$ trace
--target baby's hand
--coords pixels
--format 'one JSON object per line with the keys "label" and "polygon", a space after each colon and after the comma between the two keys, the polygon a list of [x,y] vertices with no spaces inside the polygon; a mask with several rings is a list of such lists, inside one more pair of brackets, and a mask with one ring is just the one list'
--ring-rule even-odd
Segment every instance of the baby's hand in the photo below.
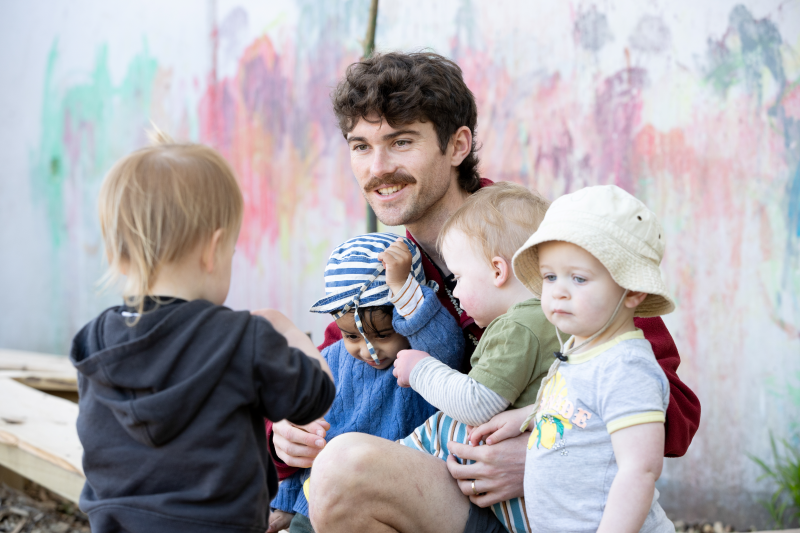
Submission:
{"label": "baby's hand", "polygon": [[269,526],[266,533],[276,533],[284,530],[288,530],[294,514],[285,512],[280,510],[273,510],[269,516]]}
{"label": "baby's hand", "polygon": [[502,441],[520,434],[520,427],[527,417],[531,410],[532,406],[528,406],[518,409],[505,411],[496,415],[489,421],[471,430],[469,434],[469,440],[472,446],[476,446],[483,440],[487,445],[496,444]]}
{"label": "baby's hand", "polygon": [[398,385],[402,387],[410,387],[410,376],[414,368],[420,361],[426,357],[431,357],[428,353],[417,350],[403,350],[397,353],[397,358],[393,364],[394,367],[393,374],[397,379]]}
{"label": "baby's hand", "polygon": [[399,237],[389,248],[377,255],[377,258],[384,264],[386,271],[386,282],[394,295],[397,295],[402,288],[408,278],[411,269],[412,261],[412,256],[410,251],[403,238]]}

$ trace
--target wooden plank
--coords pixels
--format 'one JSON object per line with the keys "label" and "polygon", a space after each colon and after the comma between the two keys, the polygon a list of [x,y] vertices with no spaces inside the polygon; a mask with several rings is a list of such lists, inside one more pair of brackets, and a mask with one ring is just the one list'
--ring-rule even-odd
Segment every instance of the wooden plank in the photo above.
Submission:
{"label": "wooden plank", "polygon": [[1,379],[0,384],[0,443],[16,446],[61,466],[66,470],[81,473],[82,450],[75,427],[78,414],[78,405],[33,389],[9,379]]}
{"label": "wooden plank", "polygon": [[21,351],[0,349],[0,378],[10,378],[36,389],[46,391],[77,392],[77,372],[66,357]]}
{"label": "wooden plank", "polygon": [[85,481],[82,474],[67,471],[59,466],[14,446],[0,444],[0,463],[8,469],[48,489],[73,502],[77,503]]}
{"label": "wooden plank", "polygon": [[63,375],[75,376],[76,372],[74,368],[67,357],[40,353],[15,350],[0,349],[0,370],[5,370],[32,371]]}
{"label": "wooden plank", "polygon": [[0,380],[0,464],[71,500],[76,501],[84,480],[81,463],[83,450],[77,435],[76,426],[78,406],[72,402],[38,391],[7,378]]}
{"label": "wooden plank", "polygon": [[77,392],[77,379],[56,375],[50,376],[45,374],[24,372],[8,371],[0,371],[0,379],[9,378],[35,389],[43,391]]}

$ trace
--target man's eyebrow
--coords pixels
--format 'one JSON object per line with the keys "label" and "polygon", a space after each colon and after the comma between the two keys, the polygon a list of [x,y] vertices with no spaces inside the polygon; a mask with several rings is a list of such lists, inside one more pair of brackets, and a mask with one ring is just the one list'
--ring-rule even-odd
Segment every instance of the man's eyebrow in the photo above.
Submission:
{"label": "man's eyebrow", "polygon": [[385,134],[382,138],[383,141],[390,140],[399,136],[406,135],[414,135],[419,136],[420,132],[416,130],[408,129],[403,130],[399,130],[391,133]]}
{"label": "man's eyebrow", "polygon": [[[386,134],[382,136],[381,140],[385,141],[390,140],[399,136],[406,135],[410,135],[419,136],[421,135],[419,131],[411,129],[407,129],[403,130],[400,130]],[[366,137],[356,136],[346,138],[348,143],[357,142],[361,142],[368,143]]]}

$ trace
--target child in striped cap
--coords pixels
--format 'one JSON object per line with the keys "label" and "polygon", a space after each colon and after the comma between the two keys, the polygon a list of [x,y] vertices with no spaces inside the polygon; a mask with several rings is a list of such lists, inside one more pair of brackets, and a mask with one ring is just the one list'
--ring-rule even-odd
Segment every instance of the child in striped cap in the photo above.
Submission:
{"label": "child in striped cap", "polygon": [[[408,239],[387,233],[371,233],[344,242],[332,252],[325,270],[326,296],[312,305],[311,312],[332,314],[344,338],[322,351],[333,374],[337,392],[331,409],[325,418],[331,426],[327,433],[328,440],[346,432],[361,432],[393,440],[402,439],[437,411],[412,389],[398,386],[391,369],[399,351],[410,348],[425,351],[451,368],[459,368],[464,351],[463,336],[460,327],[436,297],[435,290],[427,285],[418,248]],[[283,481],[272,505],[275,510],[269,524],[285,527],[292,521],[291,531],[310,530],[307,500],[302,487],[310,475],[310,469],[302,469]]]}

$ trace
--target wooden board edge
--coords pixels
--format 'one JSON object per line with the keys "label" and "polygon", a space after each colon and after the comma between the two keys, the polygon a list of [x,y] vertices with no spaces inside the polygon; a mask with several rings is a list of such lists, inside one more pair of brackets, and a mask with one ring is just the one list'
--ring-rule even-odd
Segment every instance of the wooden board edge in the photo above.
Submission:
{"label": "wooden board edge", "polygon": [[11,377],[14,381],[38,390],[46,392],[50,391],[77,392],[78,388],[76,379],[67,377],[43,377],[35,375],[22,375],[24,376]]}
{"label": "wooden board edge", "polygon": [[80,474],[65,469],[49,461],[13,445],[0,444],[0,462],[3,466],[32,481],[77,504],[86,479]]}

